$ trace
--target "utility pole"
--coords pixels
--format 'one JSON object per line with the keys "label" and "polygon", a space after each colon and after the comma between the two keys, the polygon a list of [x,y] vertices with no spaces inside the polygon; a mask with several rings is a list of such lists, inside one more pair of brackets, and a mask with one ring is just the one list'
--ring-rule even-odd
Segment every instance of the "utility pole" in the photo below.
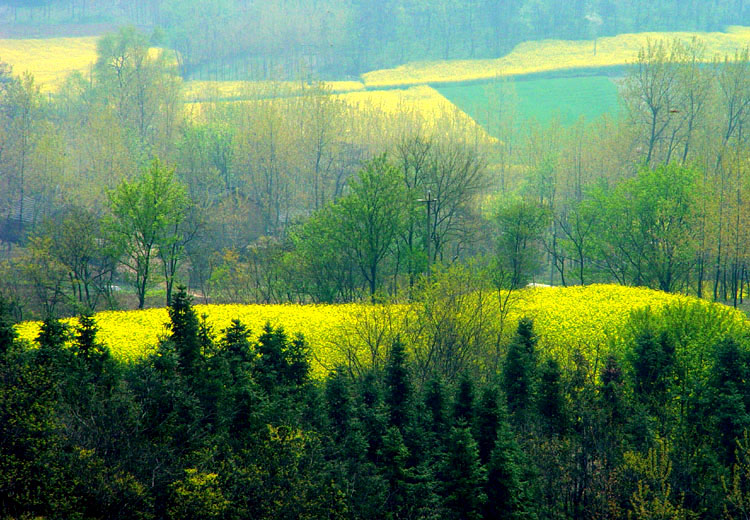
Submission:
{"label": "utility pole", "polygon": [[432,204],[438,200],[431,197],[431,191],[428,190],[427,197],[424,199],[418,199],[418,202],[426,204],[426,218],[425,241],[425,248],[427,255],[427,271],[428,281],[431,275],[431,264],[432,260],[431,255],[431,210]]}

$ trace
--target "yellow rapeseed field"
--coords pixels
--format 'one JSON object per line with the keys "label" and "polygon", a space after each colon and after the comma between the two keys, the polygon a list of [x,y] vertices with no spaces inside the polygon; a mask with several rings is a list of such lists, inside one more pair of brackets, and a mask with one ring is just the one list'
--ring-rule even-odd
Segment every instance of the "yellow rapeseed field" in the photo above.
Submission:
{"label": "yellow rapeseed field", "polygon": [[364,90],[364,84],[357,81],[338,81],[322,82],[318,84],[312,84],[307,82],[291,81],[276,82],[266,81],[186,81],[184,85],[185,100],[191,102],[272,97],[279,95],[293,95],[301,93],[305,90],[320,87],[332,93],[343,93]]}
{"label": "yellow rapeseed field", "polygon": [[593,40],[570,41],[566,40],[553,40],[533,41],[521,43],[508,55],[495,59],[431,61],[410,63],[393,68],[374,71],[363,74],[362,79],[367,88],[376,88],[438,83],[462,82],[533,73],[580,68],[592,68],[624,65],[633,62],[639,50],[650,41],[679,39],[687,42],[695,38],[704,42],[708,61],[717,55],[731,55],[750,44],[750,27],[731,27],[725,32],[651,32],[624,34],[611,37],[604,37],[596,39],[596,55]]}
{"label": "yellow rapeseed field", "polygon": [[[700,302],[694,298],[645,289],[608,285],[593,285],[582,287],[531,288],[518,292],[518,297],[508,318],[507,331],[514,330],[518,319],[523,316],[532,317],[539,340],[539,349],[545,355],[552,355],[564,363],[568,361],[573,351],[578,349],[590,360],[603,355],[622,341],[623,327],[628,321],[632,311],[649,307],[654,310],[679,302]],[[334,342],[353,321],[377,308],[366,304],[345,304],[341,305],[199,305],[195,307],[197,315],[207,315],[207,321],[217,333],[228,326],[232,319],[238,319],[248,326],[255,338],[266,322],[283,327],[290,334],[303,334],[312,350],[314,374],[322,376],[326,369],[342,360]],[[95,318],[100,330],[99,337],[111,350],[116,358],[127,361],[137,359],[152,351],[161,336],[168,334],[164,325],[168,320],[167,310],[162,308],[136,311],[98,313]],[[742,327],[748,326],[747,318],[740,312],[725,306],[704,302],[700,305],[714,306],[730,320]],[[20,337],[32,342],[38,333],[39,322],[26,322],[17,327]]]}
{"label": "yellow rapeseed field", "polygon": [[489,135],[473,118],[464,112],[434,88],[425,85],[421,85],[406,89],[366,90],[337,95],[336,98],[341,100],[357,112],[366,117],[370,114],[379,113],[392,116],[405,115],[410,115],[429,125],[441,122],[447,122],[456,127],[461,127],[467,138],[488,144],[498,141]]}
{"label": "yellow rapeseed field", "polygon": [[72,37],[66,38],[32,39],[0,39],[0,61],[10,64],[13,68],[14,74],[19,75],[29,72],[34,76],[36,83],[40,85],[43,92],[50,92],[56,90],[72,72],[88,73],[92,65],[96,60],[96,44],[99,37]]}

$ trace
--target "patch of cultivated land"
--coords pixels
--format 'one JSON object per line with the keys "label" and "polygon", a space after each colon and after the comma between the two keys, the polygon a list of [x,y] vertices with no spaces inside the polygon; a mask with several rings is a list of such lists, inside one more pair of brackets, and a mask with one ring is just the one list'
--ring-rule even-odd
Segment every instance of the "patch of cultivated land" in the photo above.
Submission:
{"label": "patch of cultivated land", "polygon": [[19,75],[27,72],[32,74],[36,82],[45,93],[57,90],[71,73],[76,72],[87,74],[96,59],[96,44],[99,37],[93,36],[85,37],[70,37],[35,39],[0,39],[0,61],[11,64],[14,74]]}
{"label": "patch of cultivated land", "polygon": [[519,125],[533,118],[545,123],[555,117],[564,125],[570,125],[583,116],[588,122],[604,114],[617,114],[619,110],[618,93],[617,86],[611,77],[603,76],[582,76],[557,78],[491,80],[486,82],[462,84],[452,84],[438,87],[438,91],[459,108],[492,133],[493,119],[509,105],[515,107]]}
{"label": "patch of cultivated land", "polygon": [[[748,322],[744,314],[728,307],[685,296],[645,289],[610,285],[593,285],[582,287],[529,288],[515,293],[503,332],[506,338],[515,330],[519,317],[527,316],[533,319],[539,338],[539,347],[543,355],[553,356],[565,364],[570,362],[574,352],[579,351],[593,364],[612,351],[622,354],[627,336],[626,325],[633,311],[647,308],[659,310],[670,304],[691,304],[714,328],[719,321],[726,327],[738,327],[747,330]],[[248,326],[256,338],[266,322],[282,327],[291,334],[301,333],[312,349],[314,373],[320,376],[329,368],[345,360],[339,348],[344,342],[357,343],[358,322],[375,323],[366,316],[384,312],[384,307],[364,304],[343,304],[339,305],[198,305],[194,308],[199,316],[206,315],[207,321],[217,333],[228,326],[233,319],[238,319]],[[95,320],[100,329],[99,339],[109,346],[115,358],[130,362],[152,352],[159,339],[167,334],[168,315],[165,308],[139,311],[112,311],[97,313]],[[404,318],[413,319],[416,304],[392,306],[387,311],[397,327],[408,327]],[[26,322],[16,327],[22,339],[33,342],[39,330],[39,322]],[[486,309],[498,304],[495,295],[487,294]],[[499,312],[487,314],[495,324],[499,322]]]}
{"label": "patch of cultivated land", "polygon": [[546,40],[521,43],[508,55],[495,59],[431,61],[410,63],[394,68],[374,71],[363,74],[362,79],[367,88],[381,88],[423,84],[437,84],[487,80],[500,77],[577,69],[614,67],[632,63],[639,50],[651,41],[680,39],[687,42],[696,39],[705,44],[707,62],[717,55],[731,55],[750,44],[750,27],[731,27],[724,32],[653,32],[626,34],[596,39],[596,53],[593,41]]}

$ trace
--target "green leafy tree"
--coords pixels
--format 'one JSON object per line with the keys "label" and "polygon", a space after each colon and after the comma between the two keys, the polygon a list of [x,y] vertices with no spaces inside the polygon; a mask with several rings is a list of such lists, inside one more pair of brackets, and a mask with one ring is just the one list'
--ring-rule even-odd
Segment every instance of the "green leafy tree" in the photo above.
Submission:
{"label": "green leafy tree", "polygon": [[355,179],[350,182],[348,194],[338,200],[333,207],[334,221],[336,225],[336,243],[358,268],[368,285],[371,298],[374,298],[379,282],[381,268],[386,258],[391,251],[405,221],[405,212],[408,205],[407,193],[402,181],[402,175],[398,169],[387,162],[384,155],[366,163]]}
{"label": "green leafy tree", "polygon": [[640,168],[636,177],[621,183],[615,189],[597,193],[595,197],[599,205],[600,217],[597,221],[595,253],[618,282],[646,285],[666,291],[674,291],[684,282],[694,262],[696,243],[695,233],[696,217],[697,173],[694,169],[669,163],[652,169],[645,166]]}
{"label": "green leafy tree", "polygon": [[498,233],[496,244],[495,284],[500,288],[514,290],[524,286],[529,279],[539,270],[540,247],[539,246],[542,234],[550,219],[550,213],[545,206],[523,200],[518,199],[506,201],[496,212],[494,218]]}
{"label": "green leafy tree", "polygon": [[221,488],[219,477],[216,473],[210,473],[200,472],[194,468],[185,469],[185,476],[170,486],[171,495],[167,512],[167,517],[173,519],[219,519],[223,518],[230,505],[229,500],[225,497]]}
{"label": "green leafy tree", "polygon": [[[163,165],[158,158],[154,158],[149,167],[132,181],[123,181],[109,196],[110,213],[109,226],[112,239],[122,253],[121,261],[131,274],[134,287],[138,297],[138,309],[144,308],[146,291],[149,285],[153,261],[160,248],[169,247],[172,242],[180,240],[179,226],[189,205],[185,188],[175,178],[173,170]],[[167,280],[168,290],[173,282],[174,270],[172,270],[172,278]]]}

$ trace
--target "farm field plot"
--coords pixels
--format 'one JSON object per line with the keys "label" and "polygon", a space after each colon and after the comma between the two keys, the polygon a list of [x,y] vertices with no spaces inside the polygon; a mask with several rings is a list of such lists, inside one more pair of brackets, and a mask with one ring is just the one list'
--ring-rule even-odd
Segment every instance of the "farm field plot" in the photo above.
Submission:
{"label": "farm field plot", "polygon": [[24,39],[0,39],[0,61],[10,64],[13,68],[14,74],[19,75],[28,72],[32,74],[43,92],[51,92],[56,90],[72,72],[88,73],[92,64],[96,61],[96,44],[99,37],[75,37],[73,38]]}
{"label": "farm field plot", "polygon": [[298,95],[306,90],[313,89],[319,86],[332,93],[343,93],[364,90],[364,84],[357,81],[338,81],[322,82],[316,85],[307,82],[291,81],[274,82],[268,81],[194,81],[184,82],[184,93],[186,101],[191,102],[218,100],[231,100],[278,97]]}
{"label": "farm field plot", "polygon": [[[522,80],[492,81],[477,83],[449,85],[438,87],[438,91],[492,134],[492,119],[500,112],[502,103],[516,104],[519,125],[534,117],[542,123],[557,117],[563,125],[570,125],[582,116],[589,121],[604,114],[617,115],[619,108],[617,86],[611,78],[604,76],[585,76],[581,77],[526,79]],[[506,99],[509,91],[512,99]]]}
{"label": "farm field plot", "polygon": [[[583,287],[532,288],[520,291],[508,317],[505,335],[512,333],[519,318],[526,316],[533,318],[541,351],[566,363],[577,348],[589,359],[601,358],[607,351],[621,347],[623,328],[633,311],[647,307],[656,310],[668,304],[696,302],[712,309],[734,326],[747,328],[748,323],[744,314],[725,306],[706,302],[684,296],[645,289],[608,285],[594,285]],[[197,315],[206,315],[207,321],[217,333],[228,326],[232,319],[238,319],[248,326],[256,338],[266,322],[283,327],[290,334],[302,333],[313,351],[313,372],[320,377],[330,367],[343,360],[337,348],[337,339],[352,323],[379,308],[364,304],[344,304],[340,305],[196,305]],[[160,336],[166,336],[167,310],[162,308],[137,311],[99,313],[94,317],[100,329],[99,338],[110,347],[115,357],[124,361],[131,361],[144,356],[153,350]],[[20,337],[32,342],[39,331],[39,322],[26,322],[17,327]],[[395,316],[407,314],[408,306],[395,306]]]}
{"label": "farm field plot", "polygon": [[624,34],[596,39],[596,53],[593,40],[552,40],[532,41],[521,43],[507,55],[496,59],[431,61],[410,63],[393,68],[374,71],[363,74],[362,79],[368,89],[423,84],[435,84],[485,80],[501,77],[573,69],[611,67],[625,65],[632,62],[640,49],[650,41],[679,39],[685,41],[697,39],[705,44],[706,60],[710,61],[717,55],[732,54],[750,44],[750,29],[745,27],[731,27],[725,32],[649,32]]}

